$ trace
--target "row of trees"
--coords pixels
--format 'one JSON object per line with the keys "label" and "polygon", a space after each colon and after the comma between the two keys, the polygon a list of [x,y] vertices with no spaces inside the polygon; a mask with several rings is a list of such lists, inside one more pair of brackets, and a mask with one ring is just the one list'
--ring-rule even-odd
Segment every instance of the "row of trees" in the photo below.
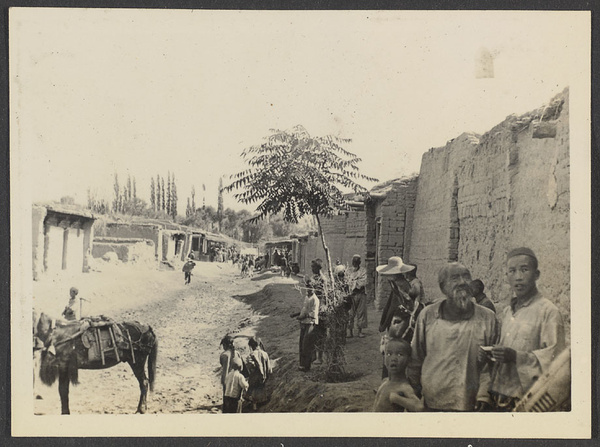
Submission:
{"label": "row of trees", "polygon": [[206,206],[204,194],[206,189],[205,183],[202,186],[203,196],[201,208],[196,206],[196,191],[193,185],[187,201],[185,217],[177,216],[178,195],[174,175],[169,170],[166,181],[160,174],[150,179],[150,204],[137,196],[137,182],[134,176],[128,175],[127,179],[122,186],[118,174],[114,174],[113,191],[114,195],[112,203],[100,198],[88,188],[88,208],[97,214],[123,214],[141,216],[151,218],[169,219],[177,223],[211,231],[220,232],[236,239],[253,243],[274,237],[284,237],[294,233],[301,234],[313,231],[314,227],[312,219],[304,220],[298,224],[285,221],[282,217],[276,215],[264,220],[253,220],[256,215],[246,210],[237,211],[223,206],[223,187],[221,178],[219,184],[218,205],[216,209],[212,206]]}
{"label": "row of trees", "polygon": [[164,178],[157,174],[155,183],[154,177],[151,178],[150,193],[150,204],[151,208],[154,213],[164,213],[175,221],[177,218],[177,206],[178,204],[177,189],[175,181],[175,174],[168,173],[166,191]]}

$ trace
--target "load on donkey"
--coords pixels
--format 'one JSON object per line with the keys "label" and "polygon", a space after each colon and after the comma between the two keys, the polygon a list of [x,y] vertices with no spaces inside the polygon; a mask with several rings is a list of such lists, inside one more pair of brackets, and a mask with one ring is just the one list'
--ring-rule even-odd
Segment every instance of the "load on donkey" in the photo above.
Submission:
{"label": "load on donkey", "polygon": [[[152,392],[156,371],[158,341],[151,327],[136,321],[118,323],[104,316],[84,318],[78,321],[67,322],[54,320],[42,312],[34,328],[34,335],[43,345],[40,366],[40,380],[49,387],[58,379],[62,414],[69,414],[69,384],[78,385],[78,369],[105,369],[123,362],[128,362],[139,383],[140,397],[136,413],[145,413],[147,409],[147,393],[149,388]],[[145,370],[146,360],[148,360],[148,377]]]}

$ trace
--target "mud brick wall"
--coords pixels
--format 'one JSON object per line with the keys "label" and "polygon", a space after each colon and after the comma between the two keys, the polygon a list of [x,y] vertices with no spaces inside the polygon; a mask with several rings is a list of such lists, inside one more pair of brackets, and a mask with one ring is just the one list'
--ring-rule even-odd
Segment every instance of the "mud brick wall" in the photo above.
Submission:
{"label": "mud brick wall", "polygon": [[457,205],[457,193],[460,187],[457,182],[458,172],[463,163],[474,154],[479,142],[477,134],[464,133],[458,137],[448,142],[445,147],[431,149],[423,155],[419,177],[410,245],[405,256],[408,262],[418,264],[418,275],[423,282],[427,301],[436,301],[442,297],[437,280],[437,273],[444,264],[451,260],[457,260],[460,235]]}
{"label": "mud brick wall", "polygon": [[[364,211],[350,211],[344,214],[335,216],[328,218],[321,218],[321,223],[325,240],[330,252],[332,267],[338,258],[343,264],[350,265],[351,257],[355,254],[360,254],[364,261],[366,250],[365,239],[366,217]],[[310,271],[310,260],[320,258],[326,263],[325,256],[320,237],[310,237],[307,242],[303,242],[304,264],[301,268],[305,273]]]}
{"label": "mud brick wall", "polygon": [[[511,116],[481,137],[480,143],[472,159],[467,160],[459,170],[458,206],[460,226],[459,259],[472,270],[474,277],[481,277],[491,298],[502,308],[510,302],[510,290],[505,278],[506,253],[511,249],[520,246],[531,247],[538,257],[541,275],[538,284],[540,292],[557,305],[569,325],[570,307],[570,275],[569,164],[569,118],[568,89],[545,106],[519,117]],[[541,118],[543,124],[555,130],[555,135],[535,133]]]}
{"label": "mud brick wall", "polygon": [[444,147],[430,150],[423,156],[419,179],[411,240],[405,250],[406,261],[419,264],[419,277],[423,280],[427,298],[442,299],[437,282],[437,272],[444,263],[455,260],[462,262],[471,270],[474,278],[481,278],[486,286],[486,291],[500,310],[509,303],[510,291],[505,279],[506,254],[512,248],[523,245],[531,247],[538,256],[541,275],[538,285],[541,292],[558,306],[569,326],[570,305],[569,136],[568,89],[545,105],[520,117],[512,115],[483,135],[465,134],[451,141]]}
{"label": "mud brick wall", "polygon": [[152,240],[154,244],[155,256],[158,259],[163,259],[162,248],[162,229],[155,225],[126,224],[120,223],[107,223],[105,226],[97,228],[96,235],[100,237],[133,238],[139,238]]}
{"label": "mud brick wall", "polygon": [[[367,252],[371,254],[369,261],[367,289],[368,299],[375,300],[375,304],[379,309],[384,306],[390,291],[389,283],[385,277],[379,277],[375,272],[376,266],[387,264],[389,258],[393,256],[401,256],[405,263],[410,261],[407,255],[411,242],[418,177],[403,179],[392,182],[384,198],[373,201],[367,205],[370,223],[367,229]],[[379,236],[377,239],[377,225],[379,225]]]}

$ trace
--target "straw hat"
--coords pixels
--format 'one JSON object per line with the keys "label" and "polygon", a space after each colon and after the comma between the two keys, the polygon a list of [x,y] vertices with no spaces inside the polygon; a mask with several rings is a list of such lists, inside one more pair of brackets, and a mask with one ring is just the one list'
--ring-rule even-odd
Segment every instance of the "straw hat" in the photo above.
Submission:
{"label": "straw hat", "polygon": [[389,257],[387,265],[381,265],[376,268],[377,272],[382,275],[393,275],[398,274],[405,273],[409,271],[414,270],[414,266],[403,263],[402,257]]}

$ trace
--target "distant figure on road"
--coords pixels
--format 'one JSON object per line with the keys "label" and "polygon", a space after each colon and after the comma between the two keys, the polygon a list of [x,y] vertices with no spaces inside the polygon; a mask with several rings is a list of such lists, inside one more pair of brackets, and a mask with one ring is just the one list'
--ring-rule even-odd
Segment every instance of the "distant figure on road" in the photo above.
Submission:
{"label": "distant figure on road", "polygon": [[75,321],[79,319],[77,313],[76,306],[78,291],[77,287],[70,287],[70,297],[67,305],[63,311],[62,315],[66,320],[71,321]]}
{"label": "distant figure on road", "polygon": [[192,259],[193,259],[193,255],[190,255],[190,259],[183,265],[182,270],[184,273],[184,280],[186,285],[190,283],[191,281],[192,271],[194,268],[196,264],[195,263]]}

